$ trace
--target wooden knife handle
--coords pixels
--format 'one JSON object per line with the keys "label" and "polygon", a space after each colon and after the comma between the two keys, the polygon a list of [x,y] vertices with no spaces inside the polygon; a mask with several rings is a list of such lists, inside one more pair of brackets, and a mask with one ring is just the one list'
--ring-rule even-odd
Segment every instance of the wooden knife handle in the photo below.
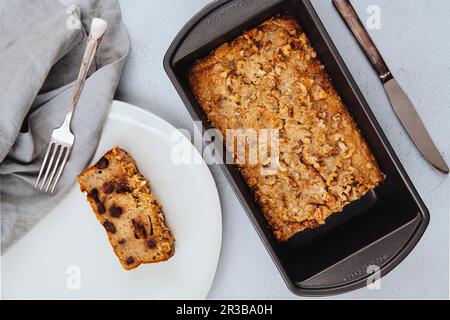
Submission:
{"label": "wooden knife handle", "polygon": [[380,78],[384,81],[389,80],[392,76],[390,71],[378,50],[370,37],[363,24],[357,15],[354,9],[349,0],[333,0],[333,3],[356,38],[369,59]]}

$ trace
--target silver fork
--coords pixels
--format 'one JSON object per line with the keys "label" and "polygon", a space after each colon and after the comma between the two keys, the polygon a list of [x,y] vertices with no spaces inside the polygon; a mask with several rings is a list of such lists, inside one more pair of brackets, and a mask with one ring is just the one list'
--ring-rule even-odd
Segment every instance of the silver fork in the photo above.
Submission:
{"label": "silver fork", "polygon": [[94,18],[91,24],[91,28],[86,48],[76,83],[72,95],[70,104],[63,124],[52,132],[51,138],[42,164],[34,188],[42,191],[45,185],[45,193],[50,189],[50,193],[53,193],[66,164],[73,146],[75,138],[70,128],[71,121],[74,110],[86,79],[87,74],[95,56],[98,47],[106,30],[107,26],[106,21],[98,18]]}

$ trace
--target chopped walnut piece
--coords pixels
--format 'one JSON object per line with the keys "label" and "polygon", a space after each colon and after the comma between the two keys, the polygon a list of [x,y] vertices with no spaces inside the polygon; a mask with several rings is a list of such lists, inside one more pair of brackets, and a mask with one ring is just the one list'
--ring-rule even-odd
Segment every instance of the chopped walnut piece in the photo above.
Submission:
{"label": "chopped walnut piece", "polygon": [[315,100],[321,100],[327,98],[328,95],[324,89],[319,85],[314,85],[312,89],[312,95]]}

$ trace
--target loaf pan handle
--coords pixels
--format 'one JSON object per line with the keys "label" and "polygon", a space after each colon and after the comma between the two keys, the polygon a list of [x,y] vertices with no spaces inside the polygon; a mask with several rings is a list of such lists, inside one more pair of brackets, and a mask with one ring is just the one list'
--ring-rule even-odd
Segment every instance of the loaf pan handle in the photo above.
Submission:
{"label": "loaf pan handle", "polygon": [[330,291],[322,294],[329,294],[343,292],[351,290],[357,287],[361,287],[372,283],[386,274],[396,266],[412,249],[414,245],[410,240],[415,234],[422,221],[421,216],[417,215],[415,219],[389,234],[350,256],[347,258],[304,281],[296,284],[297,288],[301,290],[318,290],[318,294],[322,291]]}

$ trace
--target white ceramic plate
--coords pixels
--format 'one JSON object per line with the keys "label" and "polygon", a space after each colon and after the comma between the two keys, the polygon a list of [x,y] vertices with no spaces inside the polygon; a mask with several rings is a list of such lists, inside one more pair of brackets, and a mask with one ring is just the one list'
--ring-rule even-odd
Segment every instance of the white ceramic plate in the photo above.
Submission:
{"label": "white ceramic plate", "polygon": [[175,128],[151,113],[125,103],[113,101],[94,160],[117,144],[131,153],[136,160],[140,170],[151,182],[153,190],[162,203],[168,224],[176,238],[176,253],[169,261],[155,264],[145,264],[129,272],[122,269],[108,242],[104,229],[97,221],[78,185],[74,186],[65,199],[2,258],[1,283],[2,298],[113,299],[201,299],[206,297],[214,278],[221,248],[222,230],[220,201],[214,180],[206,164],[202,161],[198,164],[177,164],[171,161],[171,152],[174,145],[182,141],[184,147],[193,151],[196,157],[201,157],[189,141],[183,137],[178,141],[171,139]]}

